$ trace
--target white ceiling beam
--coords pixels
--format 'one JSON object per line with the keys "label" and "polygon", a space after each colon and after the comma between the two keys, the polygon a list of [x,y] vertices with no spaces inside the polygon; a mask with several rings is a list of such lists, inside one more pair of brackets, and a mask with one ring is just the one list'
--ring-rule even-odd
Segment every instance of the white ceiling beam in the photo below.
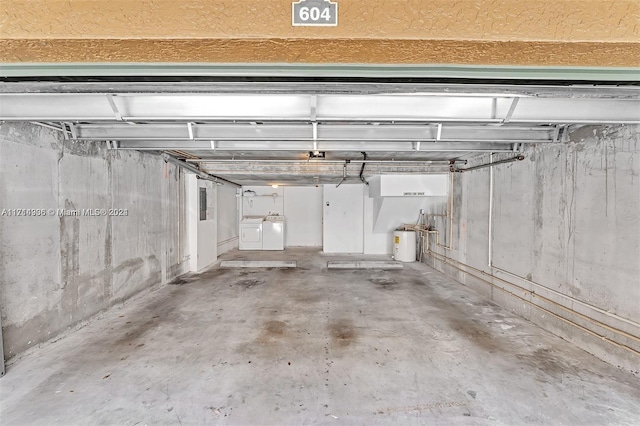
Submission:
{"label": "white ceiling beam", "polygon": [[[313,142],[274,142],[267,144],[261,141],[216,141],[216,152],[227,151],[245,151],[266,153],[278,151],[299,152],[313,151]],[[369,152],[415,152],[414,142],[383,142],[379,141],[370,143],[346,141],[336,141],[332,142],[318,142],[317,148],[321,151],[327,151],[338,152],[342,151]],[[420,152],[467,152],[507,152],[512,150],[514,142],[466,142],[435,142],[421,145]],[[119,149],[151,150],[155,151],[172,150],[211,150],[210,141],[195,141],[120,141]]]}
{"label": "white ceiling beam", "polygon": [[[550,123],[561,124],[584,123],[597,124],[640,123],[640,99],[548,98],[456,95],[440,96],[388,94],[384,95],[313,95],[316,100],[315,117],[318,122],[344,121],[385,122],[392,121],[450,123],[454,122],[501,123]],[[120,119],[130,121],[173,121],[177,122],[218,121],[291,121],[310,122],[312,114],[309,109],[313,102],[311,95],[243,94],[230,95],[206,94],[115,94],[105,102],[105,94],[78,94],[2,93],[0,97],[0,120],[33,121],[111,121]]]}
{"label": "white ceiling beam", "polygon": [[479,142],[502,143],[544,143],[553,142],[554,127],[545,126],[535,127],[445,125],[433,126],[399,125],[363,125],[313,124],[263,125],[237,124],[187,124],[188,136],[184,131],[185,124],[175,123],[157,123],[143,125],[111,124],[76,124],[77,135],[80,140],[97,140],[143,141],[152,145],[160,141],[222,141],[226,143],[233,142],[261,142],[264,149],[281,142],[312,142],[310,149],[315,151],[319,149],[318,143],[349,142],[373,143],[378,142]]}

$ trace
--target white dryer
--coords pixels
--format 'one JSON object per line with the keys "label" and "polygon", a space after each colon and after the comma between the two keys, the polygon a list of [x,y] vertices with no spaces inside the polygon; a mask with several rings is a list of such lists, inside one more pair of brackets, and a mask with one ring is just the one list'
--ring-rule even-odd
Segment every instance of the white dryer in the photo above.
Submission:
{"label": "white dryer", "polygon": [[285,220],[284,216],[278,215],[267,215],[263,223],[263,250],[284,250],[285,230]]}
{"label": "white dryer", "polygon": [[263,250],[263,226],[264,216],[244,216],[240,222],[239,227],[239,250]]}

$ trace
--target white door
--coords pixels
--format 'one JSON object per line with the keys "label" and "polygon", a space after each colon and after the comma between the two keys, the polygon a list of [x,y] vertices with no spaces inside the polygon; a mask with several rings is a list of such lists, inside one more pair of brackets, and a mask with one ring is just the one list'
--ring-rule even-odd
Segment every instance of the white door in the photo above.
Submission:
{"label": "white door", "polygon": [[343,184],[337,188],[333,185],[324,185],[323,196],[323,252],[328,253],[363,253],[363,235],[364,223],[363,219],[364,205],[364,184]]}

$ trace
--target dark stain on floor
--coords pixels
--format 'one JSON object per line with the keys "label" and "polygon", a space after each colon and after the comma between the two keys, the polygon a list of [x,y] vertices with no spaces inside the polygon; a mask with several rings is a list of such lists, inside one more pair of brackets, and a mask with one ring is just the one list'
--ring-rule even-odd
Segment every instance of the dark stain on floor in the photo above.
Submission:
{"label": "dark stain on floor", "polygon": [[277,271],[280,273],[288,275],[290,274],[294,274],[298,272],[304,271],[307,269],[303,268],[277,268]]}
{"label": "dark stain on floor", "polygon": [[282,351],[282,345],[291,342],[287,339],[288,331],[288,324],[282,321],[276,320],[269,320],[264,323],[260,332],[260,333],[254,341],[239,346],[238,350],[243,353],[272,358]]}
{"label": "dark stain on floor", "polygon": [[171,322],[176,320],[176,312],[184,301],[186,287],[178,286],[172,288],[172,290],[152,299],[135,317],[127,321],[123,325],[123,335],[115,341],[98,342],[101,346],[117,348],[119,354],[123,354],[123,349],[127,347],[134,349],[141,346],[138,345],[145,335],[156,328],[164,322]]}
{"label": "dark stain on floor", "polygon": [[268,335],[273,336],[282,336],[285,332],[287,324],[285,322],[272,320],[265,323],[264,330]]}
{"label": "dark stain on floor", "polygon": [[341,347],[346,347],[350,345],[355,341],[357,337],[355,328],[351,320],[337,320],[328,324],[330,334],[333,342],[336,346]]}
{"label": "dark stain on floor", "polygon": [[387,278],[370,278],[369,281],[377,286],[378,288],[386,290],[392,290],[396,288],[397,288],[398,284],[395,280]]}
{"label": "dark stain on floor", "polygon": [[528,366],[536,368],[545,373],[555,378],[559,378],[564,374],[576,375],[578,368],[567,363],[560,354],[554,354],[550,348],[540,348],[529,354],[516,354],[516,358]]}
{"label": "dark stain on floor", "polygon": [[490,353],[493,353],[504,350],[501,340],[492,335],[489,329],[476,321],[463,318],[454,317],[447,319],[452,329],[458,334],[477,346]]}
{"label": "dark stain on floor", "polygon": [[245,279],[236,282],[235,285],[241,286],[247,289],[250,289],[259,285],[264,284],[264,280],[254,279]]}
{"label": "dark stain on floor", "polygon": [[224,269],[214,268],[199,274],[197,274],[197,278],[203,280],[214,279],[224,275],[230,272],[230,270],[228,269]]}
{"label": "dark stain on floor", "polygon": [[172,285],[183,285],[188,284],[195,281],[199,281],[197,280],[201,279],[190,274],[185,274],[176,278],[167,284]]}
{"label": "dark stain on floor", "polygon": [[326,300],[326,296],[318,293],[297,293],[293,295],[293,299],[297,302],[303,304],[312,304],[321,302]]}
{"label": "dark stain on floor", "polygon": [[430,282],[427,278],[415,278],[411,280],[410,279],[410,283],[417,287],[429,288],[433,287],[432,286]]}

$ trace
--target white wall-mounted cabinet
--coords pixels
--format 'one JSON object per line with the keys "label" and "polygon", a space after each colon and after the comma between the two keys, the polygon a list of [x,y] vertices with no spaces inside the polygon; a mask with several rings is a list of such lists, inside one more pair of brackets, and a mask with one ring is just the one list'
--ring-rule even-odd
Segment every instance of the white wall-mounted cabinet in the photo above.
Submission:
{"label": "white wall-mounted cabinet", "polygon": [[389,175],[375,176],[370,179],[370,186],[369,197],[419,197],[446,196],[448,192],[449,182],[449,178],[448,174],[424,174],[422,175]]}

